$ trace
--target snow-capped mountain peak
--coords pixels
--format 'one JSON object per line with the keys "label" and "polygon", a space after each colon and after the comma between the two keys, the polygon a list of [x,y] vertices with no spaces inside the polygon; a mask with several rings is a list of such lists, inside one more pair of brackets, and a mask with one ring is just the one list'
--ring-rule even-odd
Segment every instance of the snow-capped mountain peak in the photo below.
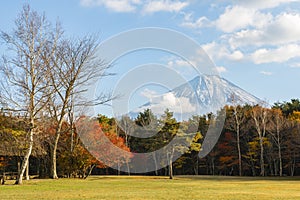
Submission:
{"label": "snow-capped mountain peak", "polygon": [[162,114],[164,110],[168,108],[171,111],[176,115],[181,114],[182,118],[186,118],[188,116],[203,114],[212,112],[214,113],[219,110],[226,105],[235,104],[233,105],[241,104],[239,105],[248,104],[253,105],[261,103],[260,99],[249,93],[232,83],[227,80],[216,75],[202,75],[194,78],[188,82],[177,87],[164,94],[163,94],[154,101],[149,102],[140,107],[135,111],[130,114],[132,116],[133,113],[137,113],[149,108],[155,113]]}

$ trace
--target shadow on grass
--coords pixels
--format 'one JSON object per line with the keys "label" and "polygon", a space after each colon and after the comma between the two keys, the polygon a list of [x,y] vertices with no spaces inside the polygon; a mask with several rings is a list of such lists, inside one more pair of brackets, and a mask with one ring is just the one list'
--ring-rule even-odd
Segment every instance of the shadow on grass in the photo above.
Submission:
{"label": "shadow on grass", "polygon": [[205,180],[210,181],[208,180],[215,181],[255,181],[299,181],[300,183],[300,177],[251,177],[245,176],[241,177],[237,176],[218,176],[200,175],[179,175],[175,177],[178,178],[194,180]]}
{"label": "shadow on grass", "polygon": [[104,180],[118,180],[123,179],[138,180],[136,179],[144,180],[148,180],[146,179],[153,180],[167,180],[170,178],[166,176],[151,176],[135,175],[130,175],[132,176],[126,175],[114,175],[116,176],[111,175],[107,175],[101,176],[93,175],[88,177],[87,180],[94,181],[103,179]]}
{"label": "shadow on grass", "polygon": [[[226,182],[231,181],[245,181],[243,182],[250,181],[299,181],[300,183],[300,178],[299,176],[295,177],[251,177],[245,176],[241,177],[237,176],[220,176],[200,175],[177,175],[176,177],[175,175],[173,180],[190,180],[197,181],[195,180],[218,181],[222,181]],[[106,176],[91,176],[86,179],[90,180],[90,181],[102,179],[113,180],[127,179],[131,180],[135,179],[152,180],[168,180],[173,181],[166,176],[151,176],[135,175],[131,176],[125,175],[116,176],[108,175]]]}

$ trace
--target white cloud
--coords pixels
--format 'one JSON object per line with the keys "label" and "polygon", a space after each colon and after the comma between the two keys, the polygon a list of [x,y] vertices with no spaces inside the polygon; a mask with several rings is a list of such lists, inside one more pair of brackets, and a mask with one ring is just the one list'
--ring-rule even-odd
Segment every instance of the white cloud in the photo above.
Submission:
{"label": "white cloud", "polygon": [[211,58],[219,60],[224,59],[232,60],[233,61],[239,61],[243,59],[244,59],[244,55],[241,51],[237,50],[232,51],[227,48],[227,45],[223,44],[219,44],[215,42],[214,42],[203,45],[202,47],[205,51]]}
{"label": "white cloud", "polygon": [[253,17],[255,13],[255,11],[251,9],[248,9],[243,7],[237,6],[233,6],[235,7],[227,7],[224,13],[221,15],[219,17],[216,21],[215,23],[216,27],[225,32],[230,32],[249,26],[247,25],[251,25],[253,22]]}
{"label": "white cloud", "polygon": [[291,59],[296,57],[300,57],[300,45],[292,44],[288,45],[282,46],[281,47],[274,49],[267,49],[265,48],[256,50],[251,56],[252,59],[254,63],[258,64],[267,63],[276,62],[280,63],[285,62]]}
{"label": "white cloud", "polygon": [[274,8],[280,5],[281,4],[295,2],[299,2],[299,0],[235,0],[235,4],[236,3],[245,7],[251,8],[254,9],[261,9]]}
{"label": "white cloud", "polygon": [[222,73],[227,72],[227,69],[223,66],[217,66],[216,69],[218,73]]}
{"label": "white cloud", "polygon": [[[210,22],[219,29],[226,33],[221,36],[219,40],[205,45],[203,47],[212,58],[220,60],[223,59],[234,61],[242,60],[246,58],[251,60],[256,64],[270,63],[273,62],[280,63],[288,61],[293,58],[300,57],[299,49],[300,37],[300,28],[299,24],[300,20],[300,13],[293,11],[285,11],[273,16],[272,11],[265,13],[263,13],[252,6],[246,7],[243,3],[236,6],[228,6],[215,22]],[[278,4],[278,5],[284,1],[275,1],[278,3],[274,4],[270,2],[261,5],[261,8],[274,7]],[[261,49],[254,49],[258,47]]]}
{"label": "white cloud", "polygon": [[246,29],[229,36],[229,42],[232,48],[251,45],[259,46],[266,45],[280,45],[289,43],[294,42],[300,42],[300,28],[299,24],[300,18],[300,13],[282,13],[273,19],[260,28],[254,29]]}
{"label": "white cloud", "polygon": [[300,63],[294,63],[290,65],[290,67],[295,68],[300,68]]}
{"label": "white cloud", "polygon": [[144,5],[143,9],[143,13],[151,13],[163,11],[170,12],[178,12],[182,10],[184,8],[190,4],[186,1],[184,2],[180,1],[162,0],[156,0],[154,1],[150,1]]}
{"label": "white cloud", "polygon": [[173,60],[169,60],[167,64],[170,68],[185,68],[189,67],[196,66],[196,62],[194,61],[190,61],[191,63],[188,62],[184,60],[180,59],[171,59]]}
{"label": "white cloud", "polygon": [[188,97],[176,97],[173,92],[168,92],[168,93],[158,96],[154,96],[153,98],[149,99],[150,104],[149,106],[145,106],[137,109],[135,112],[139,112],[149,108],[155,113],[161,115],[162,115],[167,108],[171,111],[177,113],[183,113],[181,114],[188,113],[194,113],[196,110],[196,106],[191,103]]}
{"label": "white cloud", "polygon": [[194,68],[198,68],[195,66],[197,66],[195,62],[194,64],[194,61],[190,61],[193,63],[191,64],[185,60],[179,59],[173,58],[173,59],[168,61],[167,64],[167,65],[170,69],[175,71],[177,73],[182,77],[188,80],[192,77],[197,73],[198,73],[196,69]]}
{"label": "white cloud", "polygon": [[260,73],[267,76],[270,76],[274,73],[267,71],[260,71]]}
{"label": "white cloud", "polygon": [[165,0],[157,0],[153,1],[143,0],[80,0],[80,4],[83,6],[88,7],[103,6],[107,8],[109,10],[116,12],[133,12],[137,10],[141,10],[142,13],[145,14],[153,13],[162,11],[167,12],[178,12],[182,10],[184,8],[190,4],[186,1],[182,1],[176,0],[177,1]]}
{"label": "white cloud", "polygon": [[141,95],[147,98],[151,101],[152,101],[152,99],[158,96],[157,92],[152,90],[150,90],[146,88],[146,89],[141,92]]}
{"label": "white cloud", "polygon": [[202,16],[196,20],[193,19],[193,15],[191,13],[185,14],[184,12],[184,20],[181,24],[181,26],[194,29],[199,29],[204,27],[208,27],[212,26],[212,25],[211,21],[207,18],[208,17]]}
{"label": "white cloud", "polygon": [[228,6],[225,10],[225,12],[221,15],[219,17],[214,23],[216,27],[224,32],[228,33],[245,28],[251,26],[261,27],[262,26],[270,20],[271,16],[270,14],[264,14],[254,9],[251,9],[240,6]]}
{"label": "white cloud", "polygon": [[112,11],[117,12],[132,12],[136,10],[137,9],[137,5],[141,4],[141,1],[139,0],[80,0],[80,4],[83,6],[90,7],[99,6],[103,6]]}
{"label": "white cloud", "polygon": [[238,50],[236,50],[231,53],[227,55],[226,55],[229,60],[232,60],[237,61],[242,60],[244,58],[244,54],[240,51]]}

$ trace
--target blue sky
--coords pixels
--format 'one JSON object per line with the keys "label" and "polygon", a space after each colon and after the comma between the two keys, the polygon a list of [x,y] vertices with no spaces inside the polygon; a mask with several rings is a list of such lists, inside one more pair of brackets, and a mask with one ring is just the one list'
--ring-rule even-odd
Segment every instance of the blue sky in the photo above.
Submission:
{"label": "blue sky", "polygon": [[[225,78],[254,95],[271,103],[278,101],[288,101],[293,98],[299,98],[300,68],[300,0],[294,0],[204,0],[199,1],[193,0],[156,0],[152,1],[146,0],[72,0],[68,1],[48,0],[42,0],[22,1],[13,0],[9,1],[1,1],[0,12],[0,30],[9,31],[13,28],[13,21],[22,8],[23,3],[29,3],[32,8],[40,12],[45,12],[46,16],[53,22],[57,19],[61,21],[66,33],[71,36],[79,36],[91,33],[98,33],[103,41],[118,33],[132,29],[147,27],[160,27],[179,31],[198,42],[214,62],[221,75]],[[123,66],[136,65],[150,62],[154,60],[167,66],[176,68],[181,74],[190,72],[179,68],[187,63],[184,63],[176,57],[162,53],[148,51],[141,55],[121,58],[113,71],[119,74],[114,80],[105,80],[106,88],[125,73],[118,64]],[[147,96],[144,91],[148,91],[148,95],[154,92],[147,88],[139,88],[137,95]]]}

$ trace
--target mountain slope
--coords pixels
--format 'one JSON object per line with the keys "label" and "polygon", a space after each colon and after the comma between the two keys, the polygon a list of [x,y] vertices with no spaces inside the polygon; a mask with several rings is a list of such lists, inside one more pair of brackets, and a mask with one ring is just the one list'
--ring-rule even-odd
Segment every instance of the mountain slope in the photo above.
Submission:
{"label": "mountain slope", "polygon": [[190,81],[177,87],[170,91],[156,98],[151,100],[130,114],[132,116],[139,112],[144,110],[148,108],[152,109],[154,113],[161,114],[167,108],[174,112],[175,115],[181,114],[183,118],[193,115],[200,114],[205,114],[211,112],[215,112],[226,105],[235,104],[233,105],[241,104],[239,105],[248,104],[252,105],[254,104],[258,104],[262,101],[260,99],[249,93],[225,79],[215,75],[202,75],[196,77]]}

